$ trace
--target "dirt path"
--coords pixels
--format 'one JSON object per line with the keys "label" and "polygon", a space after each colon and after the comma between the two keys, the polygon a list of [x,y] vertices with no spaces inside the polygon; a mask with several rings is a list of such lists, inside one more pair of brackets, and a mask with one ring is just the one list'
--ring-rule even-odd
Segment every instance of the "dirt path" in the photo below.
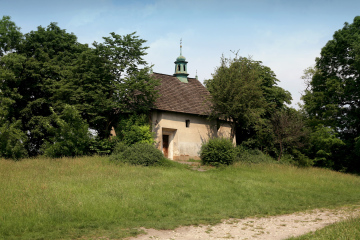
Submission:
{"label": "dirt path", "polygon": [[244,240],[256,239],[277,240],[289,238],[289,237],[302,235],[308,232],[317,230],[325,226],[345,219],[349,217],[360,216],[360,206],[356,206],[356,207],[336,209],[323,209],[297,213],[286,215],[258,218],[234,219],[225,220],[221,223],[216,225],[207,225],[180,227],[174,230],[166,230],[144,229],[147,233],[146,235],[141,235],[135,238],[129,238],[132,239],[153,239],[189,240],[196,239],[240,239]]}

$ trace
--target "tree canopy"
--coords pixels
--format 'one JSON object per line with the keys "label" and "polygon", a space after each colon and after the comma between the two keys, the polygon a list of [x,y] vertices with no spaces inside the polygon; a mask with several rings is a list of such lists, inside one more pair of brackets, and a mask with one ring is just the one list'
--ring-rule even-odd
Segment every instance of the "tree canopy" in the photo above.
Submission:
{"label": "tree canopy", "polygon": [[224,55],[221,59],[220,66],[216,68],[215,72],[212,76],[213,78],[206,81],[205,84],[211,94],[212,118],[219,118],[227,121],[232,125],[231,136],[232,139],[235,135],[236,126],[240,125],[246,128],[252,123],[256,121],[265,112],[263,107],[266,103],[260,86],[262,84],[259,71],[258,71],[260,63],[247,58],[235,56],[233,59],[225,58]]}
{"label": "tree canopy", "polygon": [[342,161],[335,167],[338,169],[360,169],[360,163],[356,160],[355,151],[356,141],[360,135],[360,37],[360,16],[356,16],[351,24],[345,23],[343,28],[335,32],[332,39],[322,48],[320,57],[316,59],[316,65],[312,72],[312,76],[303,97],[304,102],[304,106],[309,118],[309,125],[314,129],[319,125],[331,128],[340,138],[346,144],[342,148]]}
{"label": "tree canopy", "polygon": [[268,67],[263,65],[261,61],[255,61],[250,58],[241,57],[236,54],[234,58],[221,58],[220,66],[216,69],[212,79],[207,80],[205,84],[211,94],[210,100],[212,105],[212,110],[211,117],[225,120],[232,125],[232,138],[236,133],[237,139],[237,143],[241,144],[242,142],[249,141],[253,142],[254,147],[260,148],[264,146],[272,149],[274,135],[270,120],[272,115],[277,111],[286,107],[286,103],[290,103],[291,97],[289,92],[277,86],[278,79],[273,71]]}
{"label": "tree canopy", "polygon": [[[18,27],[11,21],[9,16],[4,16],[0,22],[0,121],[4,124],[10,124],[23,133],[27,137],[20,141],[30,156],[39,154],[44,143],[49,144],[54,137],[53,131],[49,131],[49,125],[57,125],[56,121],[51,121],[55,113],[60,119],[68,105],[73,106],[84,121],[88,124],[90,128],[96,130],[101,138],[107,138],[112,126],[116,124],[119,113],[128,113],[143,112],[149,110],[157,97],[157,92],[153,89],[159,83],[149,75],[149,68],[143,57],[147,48],[143,46],[145,40],[141,39],[133,33],[123,36],[111,32],[110,37],[104,37],[104,43],[94,43],[92,47],[78,42],[76,36],[59,27],[56,23],[51,23],[46,27],[39,26],[36,30],[23,35]],[[0,135],[5,133],[0,131]]]}

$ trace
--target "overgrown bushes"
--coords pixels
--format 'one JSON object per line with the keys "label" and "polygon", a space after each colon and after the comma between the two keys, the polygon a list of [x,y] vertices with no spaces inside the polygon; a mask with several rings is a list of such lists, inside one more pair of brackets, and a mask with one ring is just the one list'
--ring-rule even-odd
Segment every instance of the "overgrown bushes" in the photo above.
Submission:
{"label": "overgrown bushes", "polygon": [[205,143],[201,146],[200,155],[201,160],[203,165],[211,165],[215,166],[224,165],[231,165],[234,161],[236,155],[235,152],[235,148],[233,144],[229,139],[221,138],[212,138],[214,139],[209,139],[209,141]]}
{"label": "overgrown bushes", "polygon": [[201,148],[200,155],[202,164],[207,165],[217,166],[224,165],[230,165],[236,162],[248,163],[252,164],[265,163],[269,163],[290,164],[301,167],[308,167],[313,165],[313,161],[300,152],[295,150],[291,154],[287,154],[279,161],[257,149],[249,149],[241,145],[235,147],[229,139],[219,138],[214,138],[203,144]]}
{"label": "overgrown bushes", "polygon": [[128,163],[134,165],[151,166],[162,165],[165,161],[164,157],[161,151],[155,148],[156,147],[147,143],[138,143],[128,146],[122,142],[119,142],[115,147],[114,151],[110,158],[111,161],[118,162]]}
{"label": "overgrown bushes", "polygon": [[257,149],[248,149],[242,146],[238,146],[237,148],[236,146],[236,160],[234,161],[249,163],[272,163],[276,161],[270,156],[265,154],[261,151]]}
{"label": "overgrown bushes", "polygon": [[45,141],[41,149],[45,156],[56,158],[66,156],[79,156],[86,155],[89,151],[90,139],[89,126],[86,121],[82,119],[80,114],[78,110],[73,106],[66,104],[60,116],[51,108],[52,115],[49,117],[50,121],[46,126],[46,130],[53,136],[49,138],[50,139]]}

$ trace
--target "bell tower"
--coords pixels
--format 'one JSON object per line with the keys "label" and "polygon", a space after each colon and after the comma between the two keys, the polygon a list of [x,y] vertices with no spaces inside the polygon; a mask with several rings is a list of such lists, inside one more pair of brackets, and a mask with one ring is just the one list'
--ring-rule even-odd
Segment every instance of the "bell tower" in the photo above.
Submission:
{"label": "bell tower", "polygon": [[185,57],[183,56],[182,55],[182,40],[180,40],[180,55],[176,60],[174,63],[175,63],[175,71],[174,76],[176,76],[181,82],[188,83],[188,81],[187,76],[189,75],[187,72],[187,62]]}

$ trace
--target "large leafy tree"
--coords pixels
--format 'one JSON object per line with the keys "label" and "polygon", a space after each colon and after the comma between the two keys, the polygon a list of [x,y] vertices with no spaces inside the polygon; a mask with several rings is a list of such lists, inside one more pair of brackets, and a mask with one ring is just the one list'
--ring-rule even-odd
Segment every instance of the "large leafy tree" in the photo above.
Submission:
{"label": "large leafy tree", "polygon": [[356,16],[351,24],[345,23],[343,28],[335,32],[332,39],[322,48],[320,57],[316,59],[316,64],[313,73],[313,75],[303,96],[304,103],[304,107],[310,119],[310,123],[314,129],[317,125],[322,124],[335,130],[339,137],[343,140],[346,145],[341,149],[345,150],[342,158],[345,165],[340,168],[350,170],[356,168],[359,170],[360,162],[353,160],[356,159],[354,151],[356,140],[360,135],[360,38],[360,16]]}
{"label": "large leafy tree", "polygon": [[231,140],[235,136],[236,127],[247,128],[253,123],[260,119],[262,114],[265,112],[263,107],[266,103],[261,86],[262,82],[260,76],[259,67],[260,63],[244,57],[238,57],[237,55],[233,58],[228,58],[222,57],[221,60],[220,66],[215,69],[215,73],[212,76],[213,78],[206,81],[205,84],[211,95],[211,118],[226,120],[231,126]]}
{"label": "large leafy tree", "polygon": [[0,120],[18,127],[27,137],[26,141],[22,141],[30,155],[37,155],[45,142],[49,143],[54,138],[53,133],[48,126],[55,123],[50,118],[54,114],[51,109],[60,117],[67,105],[74,106],[82,118],[94,129],[99,133],[100,138],[108,137],[112,125],[116,124],[117,117],[121,112],[131,113],[149,110],[157,95],[153,88],[158,84],[156,80],[150,77],[147,65],[143,58],[146,48],[142,46],[145,41],[132,34],[121,36],[111,33],[110,37],[104,39],[104,43],[95,43],[92,48],[85,44],[78,43],[76,36],[60,28],[55,22],[45,28],[41,26],[23,36],[16,25],[10,21],[10,17],[4,17],[0,22],[1,31],[5,30],[5,34],[0,35],[0,46],[3,53],[0,57],[0,103],[2,107]]}
{"label": "large leafy tree", "polygon": [[261,61],[255,61],[250,58],[240,57],[236,54],[234,58],[228,58],[222,57],[220,67],[216,68],[215,72],[212,79],[206,81],[205,84],[211,94],[211,98],[212,108],[211,117],[227,120],[232,126],[232,138],[237,132],[237,142],[240,143],[244,141],[252,142],[255,147],[259,147],[272,145],[273,131],[270,120],[271,117],[274,112],[285,107],[285,103],[290,103],[291,97],[289,92],[277,86],[278,79],[273,71],[268,67],[263,65]]}

